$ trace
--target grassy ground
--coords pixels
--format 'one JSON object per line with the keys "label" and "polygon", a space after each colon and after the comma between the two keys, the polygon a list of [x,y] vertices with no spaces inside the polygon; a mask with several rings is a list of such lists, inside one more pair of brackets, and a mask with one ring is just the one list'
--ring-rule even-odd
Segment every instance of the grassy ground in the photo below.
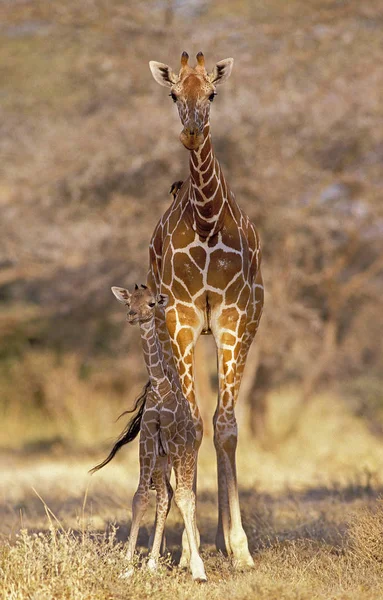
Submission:
{"label": "grassy ground", "polygon": [[[192,583],[190,574],[177,570],[182,524],[178,511],[173,507],[167,523],[168,556],[158,574],[152,576],[141,568],[129,583],[118,577],[124,567],[124,547],[130,524],[130,504],[137,480],[137,446],[128,449],[110,466],[92,478],[86,472],[99,459],[100,454],[87,457],[71,454],[55,458],[51,456],[27,457],[16,453],[3,455],[0,508],[1,532],[0,568],[3,599],[88,598],[146,598],[154,594],[158,598],[234,598],[301,599],[330,598],[375,599],[383,595],[383,582],[381,577],[383,518],[383,507],[379,500],[383,482],[383,447],[335,397],[318,397],[308,410],[294,438],[282,444],[277,443],[285,405],[291,403],[288,397],[272,399],[274,447],[272,451],[263,451],[252,441],[242,436],[238,460],[242,513],[256,567],[252,572],[236,573],[228,559],[216,553],[214,546],[216,519],[216,494],[214,450],[210,439],[205,440],[201,450],[199,476],[198,515],[203,554],[209,581],[204,587]],[[140,564],[145,564],[145,550],[153,517],[153,502],[146,516],[139,536]]]}

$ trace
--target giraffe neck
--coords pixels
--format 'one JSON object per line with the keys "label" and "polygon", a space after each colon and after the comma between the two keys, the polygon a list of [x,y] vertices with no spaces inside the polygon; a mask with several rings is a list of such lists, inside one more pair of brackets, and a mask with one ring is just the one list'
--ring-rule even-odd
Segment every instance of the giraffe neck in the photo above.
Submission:
{"label": "giraffe neck", "polygon": [[218,161],[215,156],[212,144],[209,122],[204,129],[205,139],[202,145],[196,150],[191,150],[189,159],[190,171],[190,178],[189,197],[193,210],[193,227],[201,237],[210,237],[218,232],[222,228],[227,198],[227,189],[226,182]]}
{"label": "giraffe neck", "polygon": [[141,339],[145,362],[153,391],[157,393],[161,400],[172,390],[171,384],[168,376],[164,368],[164,358],[161,345],[157,333],[155,325],[155,320],[153,317],[151,320],[140,324]]}

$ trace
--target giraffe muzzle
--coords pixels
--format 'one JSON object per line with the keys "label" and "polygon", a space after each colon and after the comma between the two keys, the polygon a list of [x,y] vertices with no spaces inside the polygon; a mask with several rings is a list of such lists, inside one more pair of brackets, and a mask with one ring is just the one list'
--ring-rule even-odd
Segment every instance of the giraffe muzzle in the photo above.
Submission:
{"label": "giraffe muzzle", "polygon": [[195,150],[203,143],[204,139],[203,129],[200,128],[193,124],[193,125],[188,126],[183,129],[180,135],[180,140],[183,145],[189,150]]}

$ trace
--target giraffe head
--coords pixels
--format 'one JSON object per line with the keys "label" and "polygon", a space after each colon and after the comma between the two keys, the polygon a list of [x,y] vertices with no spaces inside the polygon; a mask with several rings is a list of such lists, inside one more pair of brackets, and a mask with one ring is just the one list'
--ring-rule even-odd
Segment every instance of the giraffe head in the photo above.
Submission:
{"label": "giraffe head", "polygon": [[170,88],[170,96],[177,106],[183,129],[180,135],[180,140],[188,150],[196,150],[204,142],[204,127],[209,122],[210,106],[216,94],[216,86],[227,80],[231,73],[233,62],[231,57],[218,62],[211,73],[206,72],[204,55],[200,51],[196,56],[197,64],[194,68],[188,65],[189,54],[183,52],[181,58],[181,67],[178,76],[168,65],[154,61],[150,61],[149,65],[154,78],[159,84]]}
{"label": "giraffe head", "polygon": [[150,288],[143,284],[140,287],[136,285],[134,290],[131,294],[127,289],[113,286],[111,289],[117,300],[128,307],[127,319],[130,324],[134,325],[134,324],[147,322],[154,318],[156,307],[166,307],[168,300],[168,296],[162,294],[154,295],[150,289]]}

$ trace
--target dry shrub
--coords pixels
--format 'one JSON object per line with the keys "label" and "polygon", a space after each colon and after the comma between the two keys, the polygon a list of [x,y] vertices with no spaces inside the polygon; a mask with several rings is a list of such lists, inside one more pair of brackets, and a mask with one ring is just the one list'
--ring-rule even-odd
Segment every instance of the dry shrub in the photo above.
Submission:
{"label": "dry shrub", "polygon": [[52,526],[47,533],[35,533],[22,530],[18,536],[14,546],[5,544],[0,557],[0,568],[4,597],[14,600],[18,598],[33,597],[46,598],[50,597],[63,598],[75,597],[80,598],[103,598],[108,596],[110,582],[117,579],[124,561],[123,545],[116,543],[115,532],[112,528],[111,534],[97,535],[87,530],[80,536],[72,531],[59,530]]}
{"label": "dry shrub", "polygon": [[[6,365],[7,375],[0,379],[0,413],[7,422],[8,427],[1,432],[0,445],[15,448],[24,446],[31,451],[51,447],[73,446],[86,447],[91,446],[98,440],[105,440],[105,423],[108,423],[108,439],[118,434],[122,427],[122,423],[114,423],[121,412],[130,408],[145,379],[138,362],[133,360],[99,361],[97,370],[93,370],[84,363],[78,355],[66,353],[60,356],[46,351],[36,350],[28,353],[20,360],[9,360]],[[135,369],[139,375],[133,375]]]}
{"label": "dry shrub", "polygon": [[358,560],[369,563],[376,563],[380,565],[383,563],[383,498],[380,496],[374,509],[364,508],[356,517],[352,519],[349,530],[351,547],[352,551]]}

